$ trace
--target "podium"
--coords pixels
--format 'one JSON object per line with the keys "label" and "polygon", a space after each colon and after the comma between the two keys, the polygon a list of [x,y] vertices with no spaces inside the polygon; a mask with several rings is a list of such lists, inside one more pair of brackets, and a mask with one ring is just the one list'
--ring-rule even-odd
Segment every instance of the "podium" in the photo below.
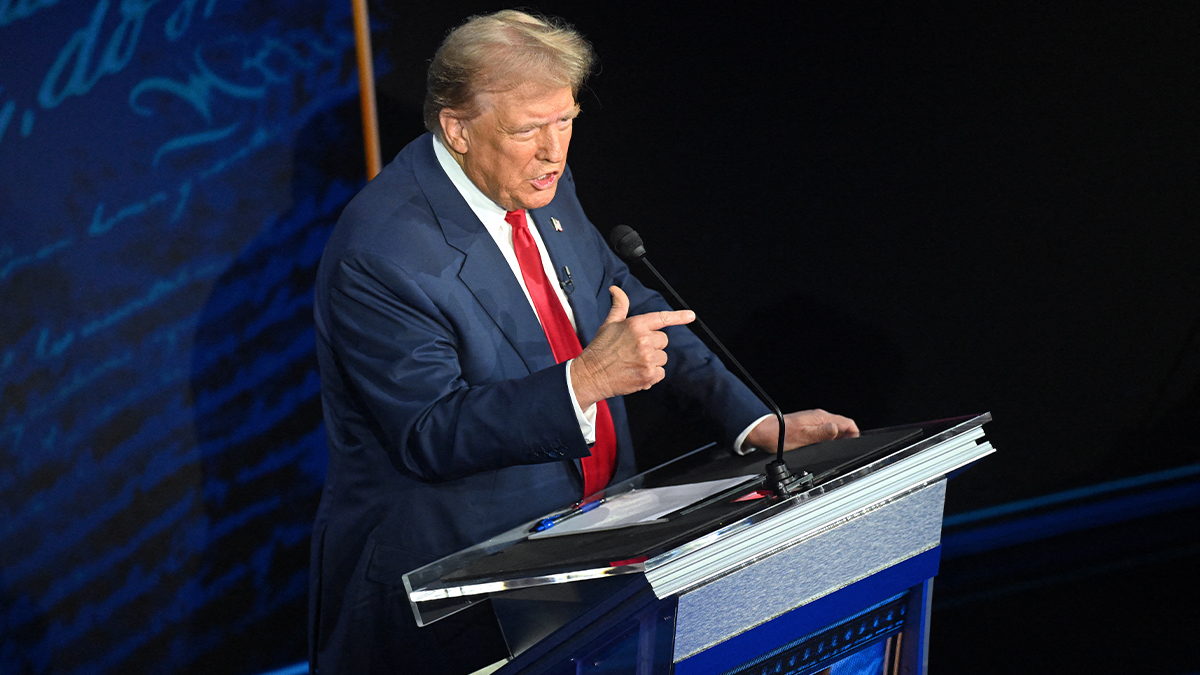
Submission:
{"label": "podium", "polygon": [[[788,498],[760,496],[761,483],[751,479],[653,523],[546,538],[529,537],[536,520],[405,575],[403,582],[419,626],[426,625],[480,602],[490,601],[512,657],[496,674],[655,674],[702,675],[839,673],[924,674],[933,579],[938,570],[942,512],[948,477],[994,451],[982,430],[991,414],[868,431],[858,438],[833,441],[788,453],[789,464],[812,474],[812,483]],[[607,489],[601,496],[610,502],[638,490],[759,474],[774,454],[732,455],[707,446]]]}

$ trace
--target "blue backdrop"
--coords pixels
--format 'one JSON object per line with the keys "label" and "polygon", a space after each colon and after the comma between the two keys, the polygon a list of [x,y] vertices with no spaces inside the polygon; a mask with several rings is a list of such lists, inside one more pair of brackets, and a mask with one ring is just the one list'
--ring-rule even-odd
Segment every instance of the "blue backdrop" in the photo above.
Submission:
{"label": "blue backdrop", "polygon": [[300,660],[304,652],[308,535],[326,464],[311,323],[311,281],[327,232],[363,175],[349,3],[211,0],[0,1],[0,237],[2,430],[0,434],[0,600],[3,610],[0,670],[5,673],[142,672],[250,672]]}

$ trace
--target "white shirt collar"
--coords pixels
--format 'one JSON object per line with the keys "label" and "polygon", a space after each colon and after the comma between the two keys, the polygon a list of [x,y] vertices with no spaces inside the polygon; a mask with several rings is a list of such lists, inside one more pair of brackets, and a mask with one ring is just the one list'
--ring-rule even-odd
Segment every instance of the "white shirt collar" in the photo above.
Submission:
{"label": "white shirt collar", "polygon": [[[514,249],[512,228],[505,220],[506,210],[491,200],[471,181],[440,140],[435,135],[432,140],[435,154],[441,167],[495,242],[532,306],[533,302],[525,283]],[[548,279],[555,280],[559,278],[550,258],[539,229],[531,213],[527,213],[529,229],[541,256],[544,271]],[[565,294],[560,284],[554,284],[554,291],[567,312],[568,317],[574,327],[575,318]]]}

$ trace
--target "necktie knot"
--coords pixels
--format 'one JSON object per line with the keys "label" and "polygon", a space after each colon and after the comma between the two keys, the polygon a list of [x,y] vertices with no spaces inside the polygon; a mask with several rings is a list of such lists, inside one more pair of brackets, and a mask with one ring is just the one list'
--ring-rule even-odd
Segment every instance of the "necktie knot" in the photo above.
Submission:
{"label": "necktie knot", "polygon": [[507,211],[505,217],[505,221],[515,228],[527,228],[526,213],[524,209],[518,209],[520,210]]}

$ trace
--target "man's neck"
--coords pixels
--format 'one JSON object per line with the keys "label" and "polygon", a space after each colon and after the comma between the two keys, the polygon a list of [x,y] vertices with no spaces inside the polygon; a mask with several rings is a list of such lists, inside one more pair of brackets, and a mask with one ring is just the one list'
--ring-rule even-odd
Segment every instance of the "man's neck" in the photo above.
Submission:
{"label": "man's neck", "polygon": [[446,174],[472,209],[489,213],[497,213],[502,216],[506,210],[488,197],[483,192],[467,175],[462,165],[461,156],[456,153],[443,142],[439,136],[435,134],[433,140],[435,155],[439,163]]}

